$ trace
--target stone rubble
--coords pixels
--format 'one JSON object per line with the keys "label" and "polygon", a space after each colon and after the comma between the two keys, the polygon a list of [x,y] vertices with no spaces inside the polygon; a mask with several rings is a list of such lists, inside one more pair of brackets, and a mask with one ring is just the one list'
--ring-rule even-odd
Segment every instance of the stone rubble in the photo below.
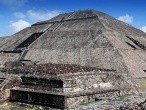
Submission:
{"label": "stone rubble", "polygon": [[146,110],[146,100],[145,96],[135,95],[137,96],[130,96],[126,98],[112,98],[100,100],[95,102],[83,105],[81,105],[75,108],[69,109],[70,110]]}

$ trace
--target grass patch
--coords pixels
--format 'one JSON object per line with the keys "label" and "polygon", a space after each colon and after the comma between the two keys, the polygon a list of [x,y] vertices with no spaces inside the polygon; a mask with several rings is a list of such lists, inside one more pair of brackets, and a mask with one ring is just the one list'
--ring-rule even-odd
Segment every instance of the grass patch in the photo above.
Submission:
{"label": "grass patch", "polygon": [[130,94],[126,94],[118,96],[114,97],[117,98],[123,99],[128,97],[132,95]]}
{"label": "grass patch", "polygon": [[34,106],[30,105],[32,106],[23,104],[15,103],[5,102],[7,103],[1,103],[0,106],[0,110],[43,110],[40,108],[41,107],[36,105]]}
{"label": "grass patch", "polygon": [[80,105],[85,105],[89,102],[86,102],[84,99],[83,101],[81,101]]}
{"label": "grass patch", "polygon": [[87,102],[83,100],[80,104],[81,105],[86,105],[92,103],[94,101],[89,101]]}

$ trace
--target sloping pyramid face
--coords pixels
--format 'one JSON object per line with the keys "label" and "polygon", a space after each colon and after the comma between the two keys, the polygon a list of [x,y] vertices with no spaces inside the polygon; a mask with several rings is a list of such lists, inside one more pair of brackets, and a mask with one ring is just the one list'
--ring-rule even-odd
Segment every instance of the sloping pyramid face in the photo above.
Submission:
{"label": "sloping pyramid face", "polygon": [[[117,20],[110,16],[104,13],[96,11],[90,10],[84,10],[86,11],[81,11],[64,14],[59,15],[47,21],[39,22],[11,36],[11,38],[5,40],[0,42],[0,50],[2,51],[15,53],[14,55],[8,56],[11,58],[5,57],[1,54],[0,56],[1,64],[4,64],[5,61],[10,60],[22,59],[34,61],[38,61],[40,63],[79,64],[79,65],[95,67],[115,70],[119,73],[131,77],[142,86],[146,86],[145,82],[146,72],[146,51],[145,53],[146,45],[146,34],[143,32],[127,24]],[[16,53],[20,51],[21,55],[16,54]]]}

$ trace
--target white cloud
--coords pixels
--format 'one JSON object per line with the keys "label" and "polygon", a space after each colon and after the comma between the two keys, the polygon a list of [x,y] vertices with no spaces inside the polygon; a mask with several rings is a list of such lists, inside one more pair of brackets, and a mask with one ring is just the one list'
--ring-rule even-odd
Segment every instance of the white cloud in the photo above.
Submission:
{"label": "white cloud", "polygon": [[46,20],[48,20],[54,17],[55,16],[56,16],[62,12],[60,11],[48,11],[50,10],[44,11],[40,11],[28,10],[27,13],[27,15],[29,19],[33,20],[33,22],[41,21]]}
{"label": "white cloud", "polygon": [[118,17],[117,19],[127,23],[129,24],[133,22],[133,16],[131,16],[127,14],[126,15]]}
{"label": "white cloud", "polygon": [[146,26],[143,26],[141,29],[142,31],[146,33]]}
{"label": "white cloud", "polygon": [[9,26],[10,30],[11,29],[10,31],[13,33],[15,33],[27,27],[31,26],[31,24],[39,21],[48,20],[56,16],[62,12],[60,11],[55,11],[57,10],[53,11],[48,11],[50,10],[44,11],[40,11],[28,10],[28,11],[24,13],[20,12],[15,12],[14,14],[15,18],[16,16],[17,18],[16,22],[11,22]]}
{"label": "white cloud", "polygon": [[14,33],[19,31],[27,27],[31,26],[32,25],[28,22],[24,20],[21,19],[15,22],[12,22],[10,26],[11,31],[14,32]]}
{"label": "white cloud", "polygon": [[26,15],[20,12],[15,12],[14,15],[18,18],[25,18],[26,16]]}
{"label": "white cloud", "polygon": [[20,7],[26,3],[28,1],[26,0],[0,0],[0,4],[3,5],[4,5],[10,8],[16,8]]}

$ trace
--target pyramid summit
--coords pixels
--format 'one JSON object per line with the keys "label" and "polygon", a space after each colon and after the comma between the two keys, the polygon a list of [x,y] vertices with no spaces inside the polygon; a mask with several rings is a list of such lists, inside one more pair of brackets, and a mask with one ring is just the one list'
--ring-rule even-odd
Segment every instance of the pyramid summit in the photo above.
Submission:
{"label": "pyramid summit", "polygon": [[[13,80],[18,80],[19,84],[16,84],[17,87],[14,87],[8,83],[6,87],[3,91],[10,90],[11,94],[11,101],[19,101],[18,97],[23,100],[20,101],[27,103],[34,103],[37,99],[33,98],[36,84],[38,87],[35,93],[40,94],[44,97],[55,99],[60,99],[60,103],[48,101],[45,106],[57,107],[58,108],[65,108],[70,106],[74,106],[83,102],[80,100],[88,100],[83,96],[90,97],[91,101],[95,99],[100,93],[108,94],[109,93],[114,96],[116,94],[126,94],[130,92],[145,92],[146,74],[146,34],[130,25],[116,19],[102,12],[97,11],[93,10],[84,10],[82,11],[76,11],[74,12],[61,14],[49,20],[45,21],[38,22],[29,27],[22,30],[9,37],[5,38],[0,38],[0,56],[1,76],[3,80],[2,82],[6,80],[11,79],[10,82],[16,82]],[[23,92],[26,93],[26,90],[32,100],[30,102],[29,98],[23,99],[25,97],[22,96]],[[45,99],[35,104],[42,103],[48,100]],[[78,101],[76,104],[74,101],[76,96]],[[10,78],[9,74],[11,74],[13,78]],[[1,96],[5,98],[9,96]],[[56,93],[52,92],[53,89]],[[48,87],[44,87],[45,84]],[[65,102],[65,106],[62,102]]]}

